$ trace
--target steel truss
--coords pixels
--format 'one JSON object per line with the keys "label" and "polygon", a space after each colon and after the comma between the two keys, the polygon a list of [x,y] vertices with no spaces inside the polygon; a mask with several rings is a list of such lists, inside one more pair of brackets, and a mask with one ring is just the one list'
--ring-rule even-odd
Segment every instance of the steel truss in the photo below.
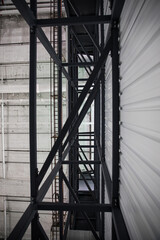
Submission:
{"label": "steel truss", "polygon": [[[65,6],[68,18],[61,18],[60,11],[57,19],[37,19],[37,5],[36,0],[30,0],[30,9],[24,0],[11,0],[15,5],[23,17],[30,27],[30,157],[31,201],[28,207],[11,233],[7,240],[21,240],[30,223],[31,223],[31,239],[35,240],[48,238],[39,220],[38,210],[59,211],[60,217],[60,239],[66,239],[69,225],[74,229],[77,213],[81,211],[81,215],[94,235],[95,239],[104,239],[104,212],[112,212],[112,239],[129,240],[129,236],[123,218],[119,205],[119,67],[118,42],[119,28],[118,30],[119,19],[124,4],[124,0],[113,0],[112,15],[103,16],[103,1],[101,1],[101,14],[98,16],[80,16],[79,10],[75,8],[70,0],[64,0]],[[59,135],[41,169],[38,174],[37,161],[36,106],[36,67],[37,39],[38,38],[59,68]],[[104,105],[105,101],[104,82],[104,65],[110,50],[112,55],[113,103],[113,179],[111,180],[105,160],[104,145]],[[63,127],[61,129],[61,110],[62,104],[61,102],[62,72],[68,81],[69,91],[69,115]],[[46,202],[42,202],[44,197],[59,171],[60,198],[58,202],[52,203]],[[95,114],[94,121],[95,126],[94,131],[84,132],[79,132],[79,127],[91,105],[94,101]],[[62,63],[62,52],[61,25],[69,25],[68,30],[69,42],[68,46],[69,50],[68,63]],[[58,26],[58,56],[41,27]],[[72,26],[82,25],[87,35],[90,39],[92,43],[93,59]],[[92,201],[83,203],[80,199],[79,184],[79,180],[83,180],[87,187],[89,196],[91,196]],[[54,157],[57,152],[59,152],[59,160],[41,187],[39,187]],[[89,77],[84,86],[80,82],[86,79],[78,79],[78,67],[85,67]],[[69,203],[63,203],[62,182],[63,180],[69,190],[70,196]],[[110,29],[106,43],[104,43],[104,24],[110,24]],[[110,202],[109,204],[104,204],[104,189],[105,185],[107,189]],[[63,164],[69,164],[69,181],[63,171]],[[68,211],[65,229],[63,229],[63,211]],[[90,217],[91,212],[95,212],[96,222],[94,225]],[[88,25],[95,24],[95,36],[90,30]],[[76,16],[74,17],[69,16],[69,6]],[[101,27],[101,46],[99,43],[99,24]],[[85,140],[91,144],[85,146],[80,143]],[[88,57],[89,62],[84,59],[82,52]],[[89,149],[90,159],[86,153],[85,148]],[[100,183],[102,190],[101,203],[100,200]],[[99,118],[100,112],[100,108],[102,108],[102,119]],[[93,190],[87,181],[93,182]],[[100,124],[102,127],[102,135],[100,139]],[[91,160],[92,150],[94,154],[94,160]],[[101,181],[99,178],[100,171],[102,171],[102,176]],[[69,161],[64,160],[69,153]],[[80,165],[85,167],[85,171],[81,170]],[[82,57],[80,62],[78,59],[78,54]],[[100,96],[102,99],[102,107],[100,104]],[[71,216],[75,218],[71,224]],[[68,66],[68,71],[69,72],[63,67]],[[61,2],[58,0],[59,6]]]}

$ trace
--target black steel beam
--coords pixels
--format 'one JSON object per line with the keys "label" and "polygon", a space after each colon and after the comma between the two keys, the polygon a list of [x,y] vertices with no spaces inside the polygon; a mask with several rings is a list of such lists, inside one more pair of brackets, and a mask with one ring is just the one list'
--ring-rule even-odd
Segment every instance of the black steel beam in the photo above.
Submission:
{"label": "black steel beam", "polygon": [[58,26],[62,26],[69,25],[67,26],[81,25],[86,24],[84,25],[95,24],[110,23],[111,19],[111,15],[107,15],[103,16],[85,16],[71,17],[63,18],[45,19],[37,19],[36,24],[38,26],[43,27]]}
{"label": "black steel beam", "polygon": [[105,182],[105,184],[106,186],[109,199],[110,203],[111,201],[111,197],[112,187],[112,183],[111,179],[107,165],[105,161],[102,161],[101,163],[103,175]]}
{"label": "black steel beam", "polygon": [[[82,153],[85,158],[86,161],[88,161],[88,159],[81,146],[79,144],[79,147]],[[79,151],[79,156],[82,162],[83,161],[84,161],[80,153]],[[91,164],[89,166],[92,171],[94,171],[94,170]]]}
{"label": "black steel beam", "polygon": [[[64,67],[63,68],[61,62],[55,51],[47,37],[43,31],[40,27],[37,27],[37,36],[51,57],[59,67],[62,67],[62,72],[63,72],[64,76],[66,77],[68,81],[70,81],[70,77],[68,73]],[[13,2],[21,14],[22,16],[26,21],[30,27],[35,26],[35,18],[32,12],[29,8],[25,0],[13,0]],[[72,83],[73,85],[73,82]]]}
{"label": "black steel beam", "polygon": [[38,202],[37,205],[38,210],[51,211],[57,211],[61,210],[66,211],[77,211],[94,212],[111,212],[112,210],[112,208],[110,204],[101,204],[91,203],[93,204],[87,203],[61,203],[43,202]]}
{"label": "black steel beam", "polygon": [[79,139],[79,143],[81,141],[89,141],[87,142],[95,141],[94,137],[93,139]]}
{"label": "black steel beam", "polygon": [[[31,193],[31,200],[34,202],[37,195],[37,185],[36,178],[38,173],[37,164],[37,137],[36,124],[37,126],[36,115],[36,76],[37,54],[37,45],[36,28],[31,26],[30,31],[30,65],[29,92],[29,119],[30,135],[29,133],[30,139],[30,167]],[[31,9],[35,12],[35,8],[37,6],[35,6]],[[32,6],[32,2],[34,1],[31,1],[31,8]],[[36,1],[33,2],[36,3]]]}
{"label": "black steel beam", "polygon": [[[30,144],[30,177],[31,199],[31,203],[36,203],[37,191],[38,191],[37,178],[38,174],[37,161],[37,109],[37,100],[36,102],[37,94],[36,90],[37,88],[37,36],[37,29],[35,26],[31,26],[30,29],[30,67],[29,88],[29,124],[30,132],[29,130]],[[38,214],[37,211],[31,223],[31,239],[34,240],[38,240],[37,226],[38,220]],[[35,18],[37,17],[37,1],[35,0],[31,0],[30,3],[30,9],[33,13]]]}
{"label": "black steel beam", "polygon": [[[58,134],[61,130],[62,126],[62,89],[62,68],[59,68],[58,71]],[[61,62],[62,60],[62,27],[60,26],[58,26],[58,56],[60,60]],[[59,171],[59,201],[62,205],[63,201],[63,187],[62,170],[62,164],[61,167]],[[59,225],[60,239],[62,240],[63,238],[63,232],[64,222],[63,215],[63,211],[59,211]],[[61,19],[62,12],[61,11],[62,5],[62,1],[60,0],[58,0],[58,18]],[[62,145],[61,143],[59,150],[59,161],[62,161]]]}
{"label": "black steel beam", "polygon": [[112,43],[113,41],[112,48],[112,100],[113,116],[112,137],[113,141],[112,146],[112,156],[113,160],[112,167],[112,202],[114,207],[119,206],[119,150],[120,146],[119,143],[120,127],[119,123],[120,119],[120,115],[119,108],[120,104],[119,93],[120,89],[119,84],[119,59],[118,50],[119,52],[118,34],[119,32],[117,22],[114,22],[113,26],[112,27]]}
{"label": "black steel beam", "polygon": [[88,53],[85,48],[82,44],[79,38],[79,37],[73,28],[72,27],[71,32],[74,36],[76,40],[82,49],[85,54],[86,54],[90,61],[91,63],[93,61],[91,57]]}
{"label": "black steel beam", "polygon": [[82,165],[86,164],[84,165],[88,164],[91,165],[89,164],[94,164],[92,165],[97,164],[101,164],[101,162],[99,161],[95,161],[91,160],[93,161],[87,160],[89,161],[75,161],[77,162],[71,161],[62,161],[62,164],[73,164]]}
{"label": "black steel beam", "polygon": [[[89,27],[83,24],[83,27],[93,43],[93,44],[98,51],[100,53],[101,53],[101,49],[99,45],[95,39],[95,38],[92,33],[88,28]],[[78,11],[75,7],[75,5],[74,7],[70,0],[68,0],[68,1],[74,12],[77,17],[80,17],[80,15]]]}
{"label": "black steel beam", "polygon": [[94,132],[80,132],[77,134],[82,135],[86,134],[85,135],[87,134],[87,137],[89,135],[93,135],[94,137]]}
{"label": "black steel beam", "polygon": [[[105,64],[104,67],[102,70],[101,90],[101,123],[100,121],[101,127],[101,135],[102,153],[102,161],[105,162],[105,125],[105,90],[106,92],[105,85]],[[101,170],[101,177],[100,181],[101,187],[101,202],[102,204],[105,203],[105,184],[103,171],[101,166],[100,172]],[[101,236],[102,240],[106,239],[105,238],[105,214],[103,213],[101,213],[101,224],[100,228]],[[100,28],[101,34],[101,46],[103,49],[104,45],[104,24],[101,24]],[[105,15],[104,14],[104,2],[105,1],[101,0],[101,4],[100,8],[101,16]],[[109,190],[111,194],[111,189],[109,189]],[[110,185],[111,187],[111,184]]]}
{"label": "black steel beam", "polygon": [[[72,137],[76,136],[76,132],[82,121],[88,110],[96,95],[98,88],[97,89],[98,83],[99,82],[97,82],[90,94],[82,109],[73,125],[71,130],[62,147],[62,151],[64,151],[62,156],[62,160],[64,160],[68,153],[71,148],[71,147],[75,141],[75,138]],[[99,76],[99,80],[100,82],[100,78]],[[69,145],[68,143],[69,141],[70,143]],[[66,145],[68,144],[68,146]],[[64,148],[66,147],[66,149]],[[65,149],[65,152],[64,150]]]}
{"label": "black steel beam", "polygon": [[69,10],[67,2],[67,0],[63,0],[65,9],[66,11],[67,16],[69,17]]}
{"label": "black steel beam", "polygon": [[[88,159],[81,145],[79,143],[79,147],[86,161],[88,161]],[[91,166],[89,167],[93,170]]]}
{"label": "black steel beam", "polygon": [[[97,186],[94,179],[90,173],[89,168],[88,170],[88,165],[87,167],[85,163],[84,167],[88,173],[91,181],[93,182],[96,188],[97,188]],[[79,152],[78,156],[80,157],[82,165],[85,161],[82,159],[82,158]],[[89,164],[90,169],[93,171],[94,171],[91,164]],[[77,163],[78,165],[79,161],[71,161],[76,164]],[[90,162],[92,161],[88,161],[88,160],[85,162]],[[92,162],[94,162],[93,160]]]}
{"label": "black steel beam", "polygon": [[38,229],[38,227],[39,215],[37,210],[36,212],[33,219],[32,218],[31,225],[31,239],[34,240],[39,240]]}
{"label": "black steel beam", "polygon": [[[81,203],[80,202],[76,194],[70,184],[64,173],[63,174],[63,178],[66,184],[66,185],[71,193],[74,199],[77,203]],[[94,236],[96,238],[94,239],[100,240],[99,236],[97,235],[96,231],[86,213],[87,212],[81,211],[83,215],[86,219]]]}
{"label": "black steel beam", "polygon": [[96,137],[96,141],[99,157],[99,158],[101,162],[101,166],[103,175],[105,182],[105,184],[106,186],[109,199],[110,204],[112,201],[112,182],[109,172],[107,165],[104,158],[102,158],[102,150],[100,145]]}
{"label": "black steel beam", "polygon": [[21,240],[30,223],[34,217],[34,216],[36,212],[35,208],[33,204],[30,204],[27,208],[26,210],[20,219],[11,233],[7,239],[8,240]]}
{"label": "black steel beam", "polygon": [[119,146],[120,127],[119,124],[120,117],[119,108],[120,104],[119,95],[120,88],[119,83],[119,42],[118,40],[119,36],[119,20],[123,7],[125,1],[123,0],[114,0],[112,10],[112,23],[111,27],[112,43],[112,49],[111,53],[112,57],[112,93],[113,115],[113,130],[112,134],[113,138],[112,149],[112,156],[113,160],[112,167],[112,215],[113,222],[112,229],[113,236],[112,234],[112,240],[128,240],[130,239],[122,213],[119,204]]}
{"label": "black steel beam", "polygon": [[[79,60],[81,63],[82,64],[86,63],[87,64],[88,64],[87,61],[77,46],[75,40],[74,42],[74,46],[77,51],[77,56]],[[92,71],[90,65],[84,65],[83,66],[90,77],[90,74]],[[94,61],[89,62],[91,63]],[[79,56],[78,54],[79,52]],[[86,67],[88,66],[88,68]],[[90,69],[90,72],[89,71]]]}
{"label": "black steel beam", "polygon": [[40,171],[38,178],[38,183],[40,184],[53,159],[62,142],[70,128],[71,124],[75,118],[83,102],[86,97],[89,90],[98,74],[100,69],[102,65],[105,61],[107,57],[111,47],[111,40],[109,39],[107,43],[101,56],[89,78],[89,79],[86,84],[75,105],[72,110],[61,131],[57,139],[48,156],[43,166]]}
{"label": "black steel beam", "polygon": [[[64,67],[63,69],[61,62],[55,53],[55,52],[51,45],[46,36],[41,28],[38,28],[37,31],[37,35],[43,45],[59,67],[62,67],[62,71],[68,80],[70,79],[70,77],[66,71]],[[40,189],[38,193],[37,199],[35,200],[40,201],[44,198],[44,197],[49,188],[50,185],[55,177],[61,166],[61,162],[58,162],[57,164],[49,176]],[[18,10],[19,9],[18,7],[21,6],[21,12],[27,22],[32,28],[33,30],[34,26],[34,18],[27,8],[25,1],[21,0],[21,4],[19,5],[20,0],[14,0],[14,2],[18,3],[17,5]],[[31,221],[32,217],[31,215],[33,214],[33,218],[34,217],[36,210],[34,210],[33,209],[32,214],[26,216],[28,221]],[[89,221],[93,233],[97,240],[98,239],[100,238],[97,236],[95,231],[93,227]],[[84,100],[87,92],[86,92],[85,91],[81,93],[85,93],[84,95],[82,94],[84,98],[81,98],[81,102],[79,102],[80,106],[82,103],[82,99]],[[105,55],[104,57],[102,53],[101,60],[101,61],[105,61],[106,56]],[[95,78],[98,72],[98,71],[95,71],[95,75],[96,74],[92,79],[93,82]],[[61,144],[62,143],[62,139],[60,139],[59,148]],[[24,223],[23,222],[20,218],[20,224]],[[52,153],[52,160],[53,158],[53,151]],[[12,239],[19,239],[18,237]],[[74,113],[73,115],[73,121],[74,119]],[[79,122],[80,116],[79,119],[76,121]],[[40,183],[42,179],[40,179],[39,183]],[[90,88],[88,84],[88,89]],[[23,230],[23,232],[25,228],[24,226]],[[24,13],[27,12],[27,15]],[[23,217],[25,215],[24,213]],[[42,233],[44,233],[43,230]],[[68,129],[66,132],[67,133]],[[57,147],[57,149],[56,152],[58,149]],[[97,69],[98,70],[98,66]]]}
{"label": "black steel beam", "polygon": [[[95,195],[93,191],[87,181],[86,178],[85,178],[83,173],[79,167],[78,166],[78,171],[80,174],[83,180],[89,191],[91,195],[93,200],[95,201],[96,200]],[[86,174],[90,174],[91,173],[87,171]]]}
{"label": "black steel beam", "polygon": [[[84,66],[85,69],[89,76],[90,76],[91,72],[92,72],[90,66]],[[84,58],[82,54],[81,57],[78,55],[78,58],[82,64],[84,62],[82,61],[86,62],[85,58]],[[75,48],[78,52],[79,51],[80,55],[81,53],[78,48],[75,46]],[[81,60],[83,59],[83,61]],[[82,56],[82,59],[81,58]],[[90,71],[89,72],[89,70],[90,70]]]}
{"label": "black steel beam", "polygon": [[126,225],[123,218],[122,213],[120,209],[121,208],[112,208],[112,216],[114,225],[117,238],[117,240],[130,240],[130,239],[127,228],[126,229]]}
{"label": "black steel beam", "polygon": [[96,148],[98,146],[94,145],[81,145],[81,148]]}
{"label": "black steel beam", "polygon": [[36,19],[33,13],[28,6],[29,5],[25,2],[27,1],[21,0],[12,0],[13,3],[21,14],[27,23],[30,27],[33,26],[35,26]]}
{"label": "black steel beam", "polygon": [[[79,127],[83,119],[89,108],[95,97],[97,93],[98,88],[96,87],[98,87],[98,83],[96,83],[96,84],[91,92],[82,109],[78,116],[78,117],[74,123],[74,127],[72,127],[72,128],[62,147],[63,151],[64,150],[70,140],[72,140],[73,136],[75,136],[77,128]],[[100,82],[100,77],[99,80]],[[74,138],[73,141],[74,143]]]}
{"label": "black steel beam", "polygon": [[[37,37],[38,37],[40,41],[43,45],[51,57],[55,62],[58,66],[62,68],[62,72],[68,81],[70,81],[70,77],[68,73],[64,67],[63,68],[62,63],[61,61],[57,55],[55,51],[47,37],[43,31],[39,26],[37,29]],[[72,83],[73,85],[73,82]]]}
{"label": "black steel beam", "polygon": [[[101,190],[100,195],[101,193],[101,204],[104,204],[105,202],[105,185],[104,178],[102,170],[102,167],[101,169],[101,177],[100,182],[101,186]],[[106,214],[102,213],[100,215],[100,222],[101,220],[100,227],[101,236],[102,240],[103,240],[105,239],[104,234],[105,236],[105,215]]]}
{"label": "black steel beam", "polygon": [[66,240],[67,239],[67,235],[70,221],[71,216],[71,212],[68,212],[68,214],[65,226],[64,233],[63,240]]}
{"label": "black steel beam", "polygon": [[113,3],[111,17],[112,21],[118,21],[120,17],[122,11],[125,1],[126,0],[114,0]]}
{"label": "black steel beam", "polygon": [[66,66],[71,67],[76,66],[81,67],[88,66],[92,66],[96,65],[96,63],[92,61],[93,62],[81,62],[71,63],[73,62],[69,63],[62,63],[62,66]]}
{"label": "black steel beam", "polygon": [[42,226],[40,222],[38,221],[37,225],[38,227],[38,234],[41,240],[49,240],[49,239]]}
{"label": "black steel beam", "polygon": [[116,232],[114,222],[112,217],[111,225],[111,229],[112,233],[111,231],[112,240],[117,240],[117,233]]}
{"label": "black steel beam", "polygon": [[[68,42],[68,60],[70,63],[73,59],[72,54],[73,56],[73,48],[71,32],[71,28],[72,27],[68,26],[68,32],[67,36]],[[73,106],[73,89],[69,81],[68,83],[68,114],[70,114],[72,110]],[[75,179],[72,173],[73,168],[70,164],[68,168],[69,172],[69,180],[72,185],[73,179]],[[72,81],[74,81],[75,77],[75,75],[73,73],[72,68],[69,68],[68,71],[71,77]],[[69,11],[67,1],[68,0],[64,0],[65,9],[66,9],[67,16],[69,16]],[[73,159],[72,155],[72,151],[70,151],[68,155],[70,160],[72,161]],[[70,192],[69,193],[69,202],[72,202],[72,198]],[[77,87],[77,82],[76,85]]]}
{"label": "black steel beam", "polygon": [[43,199],[49,188],[56,176],[61,167],[61,163],[59,160],[47,178],[43,184],[38,192],[37,199],[38,202],[43,200]]}
{"label": "black steel beam", "polygon": [[[100,137],[100,126],[101,128],[100,121],[101,114],[100,109],[100,82],[98,87],[99,89],[99,90],[95,99],[94,104],[94,127],[95,137],[96,135],[99,139]],[[94,168],[94,175],[97,187],[96,196],[97,201],[99,202],[100,200],[100,166],[98,165],[97,164]],[[101,26],[96,25],[95,28],[95,38],[99,45],[100,45],[99,31],[99,27]],[[100,235],[101,237],[100,226],[100,222],[101,224],[100,217],[100,213],[97,213],[96,216],[96,225],[99,230]],[[99,54],[96,48],[94,48],[94,61],[97,61]],[[95,159],[99,160],[98,151],[98,149],[96,148],[94,148],[94,159]],[[103,64],[101,67],[101,81],[102,79],[102,72]],[[99,3],[100,5],[100,0]],[[102,47],[101,48],[102,50]]]}

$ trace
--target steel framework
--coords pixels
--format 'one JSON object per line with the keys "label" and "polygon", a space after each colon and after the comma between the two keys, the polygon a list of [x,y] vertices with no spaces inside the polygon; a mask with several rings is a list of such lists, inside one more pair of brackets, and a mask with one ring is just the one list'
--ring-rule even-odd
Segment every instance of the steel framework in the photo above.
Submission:
{"label": "steel framework", "polygon": [[[96,239],[104,239],[104,212],[112,212],[112,239],[128,240],[129,237],[119,204],[119,53],[119,45],[118,41],[119,31],[118,25],[124,2],[124,0],[117,0],[111,1],[111,15],[103,15],[103,1],[96,1],[98,14],[94,16],[83,16],[70,0],[64,0],[67,17],[62,19],[59,11],[58,18],[52,19],[37,19],[37,4],[36,0],[30,0],[30,8],[24,0],[12,0],[16,7],[30,27],[30,163],[31,201],[28,207],[11,233],[7,240],[21,240],[30,223],[31,223],[31,239],[35,240],[48,238],[39,220],[38,210],[59,211],[60,221],[60,239],[66,239],[69,225],[71,229],[87,229],[80,224],[80,219],[84,221],[88,229],[90,229]],[[36,67],[37,45],[37,37],[53,60],[59,67],[59,97],[59,119],[59,135],[42,167],[39,172],[37,165],[37,148],[36,119]],[[113,176],[111,180],[105,160],[105,155],[104,148],[105,144],[104,109],[105,98],[104,81],[104,64],[110,51],[112,57],[113,105]],[[62,95],[62,73],[68,81],[69,109],[69,115],[63,127],[61,121]],[[59,171],[59,189],[60,193],[59,202],[52,203],[48,202],[43,202],[43,198]],[[94,131],[80,132],[79,127],[94,101]],[[58,26],[58,55],[55,51],[41,27],[47,27],[49,26]],[[62,49],[61,28],[64,24],[68,26],[68,63],[62,63]],[[49,175],[40,187],[42,181],[57,152],[59,153],[59,159]],[[82,26],[84,34],[90,40],[88,45],[81,41],[81,37],[76,31],[76,26]],[[63,180],[69,191],[69,203],[63,203],[62,182]],[[88,75],[88,79],[80,79],[78,76],[78,67],[84,67]],[[65,175],[62,168],[63,164],[68,164],[69,168],[69,180]],[[108,24],[109,28],[106,43],[104,40],[104,24]],[[87,188],[87,193],[79,190],[80,181],[83,181]],[[109,201],[107,205],[104,200],[104,191],[105,185],[108,191]],[[63,210],[68,212],[64,230],[63,228]],[[90,24],[93,28],[94,32],[89,29]],[[88,145],[81,145],[85,140]],[[69,154],[69,161],[64,160]],[[62,0],[58,0],[59,7]],[[101,34],[101,43],[99,43],[99,38]],[[85,170],[80,169],[82,164]],[[94,219],[90,216],[94,213]],[[101,180],[99,177],[102,171]],[[84,85],[80,82],[86,82]],[[100,125],[102,129],[100,134]],[[85,151],[89,150],[89,154]]]}

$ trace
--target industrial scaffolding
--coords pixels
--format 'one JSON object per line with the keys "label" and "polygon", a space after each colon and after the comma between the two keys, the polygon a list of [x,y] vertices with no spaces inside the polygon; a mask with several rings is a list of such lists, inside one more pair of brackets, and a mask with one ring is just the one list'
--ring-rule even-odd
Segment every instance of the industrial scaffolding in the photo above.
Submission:
{"label": "industrial scaffolding", "polygon": [[[103,6],[103,1],[94,1],[95,8],[90,10],[89,5],[82,6],[80,2],[68,0],[63,1],[65,8],[67,17],[62,17],[61,10],[62,5],[61,0],[57,0],[57,16],[49,19],[37,19],[37,2],[34,0],[30,0],[30,8],[24,0],[12,0],[12,1],[30,27],[30,81],[29,85],[30,117],[30,172],[31,200],[26,210],[13,230],[7,240],[22,239],[23,235],[31,222],[31,239],[49,239],[44,229],[40,222],[39,215],[39,211],[49,211],[53,212],[53,226],[58,224],[59,234],[55,236],[55,239],[67,239],[68,228],[75,230],[91,230],[95,239],[104,239],[104,214],[109,211],[112,215],[112,239],[129,239],[129,237],[121,211],[119,204],[119,77],[119,20],[124,4],[124,0],[117,0],[111,1],[111,15],[104,15]],[[56,72],[58,81],[51,84],[51,98],[51,102],[59,100],[53,104],[54,108],[51,111],[55,126],[53,138],[57,141],[53,141],[53,145],[41,169],[37,168],[37,144],[36,95],[37,39],[38,38],[54,62],[54,68]],[[112,181],[105,160],[105,82],[105,76],[104,65],[110,52],[112,59],[112,83],[113,105],[113,160]],[[62,123],[62,74],[68,82],[68,117],[64,125]],[[62,26],[68,26],[68,62],[62,61]],[[89,120],[94,122],[93,127],[89,126],[87,131],[83,131],[80,127],[83,120],[86,115],[94,107],[94,117]],[[58,193],[58,197],[53,197],[52,202],[42,201],[54,180]],[[54,27],[57,31],[57,37],[49,40],[46,35],[42,27]],[[64,202],[63,195],[63,183],[69,191],[69,202]],[[80,78],[78,72],[78,67],[84,67],[88,78]],[[104,203],[104,188],[107,188],[109,203]],[[63,165],[68,165],[69,173],[69,178],[65,174],[63,170]],[[46,179],[44,180],[46,173],[55,159],[55,163]],[[104,35],[104,24],[108,24],[108,33],[106,39]],[[81,187],[83,182],[87,190],[85,192]],[[57,42],[57,46],[51,44],[52,40]],[[54,93],[57,87],[59,93]],[[58,173],[58,185],[56,185],[57,177]],[[85,9],[88,9],[87,16]]]}

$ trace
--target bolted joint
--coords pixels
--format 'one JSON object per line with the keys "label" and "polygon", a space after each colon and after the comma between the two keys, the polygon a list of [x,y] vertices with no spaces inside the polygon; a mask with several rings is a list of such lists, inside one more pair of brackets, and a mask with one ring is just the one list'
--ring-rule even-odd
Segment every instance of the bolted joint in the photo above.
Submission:
{"label": "bolted joint", "polygon": [[35,198],[33,197],[31,197],[31,204],[35,204]]}
{"label": "bolted joint", "polygon": [[112,28],[115,29],[117,29],[119,25],[118,21],[117,20],[113,20],[112,24]]}
{"label": "bolted joint", "polygon": [[119,202],[118,198],[113,198],[112,203],[113,207],[119,207]]}
{"label": "bolted joint", "polygon": [[62,71],[62,65],[58,65],[58,67],[57,65],[58,71]]}
{"label": "bolted joint", "polygon": [[31,26],[30,28],[30,32],[31,34],[35,34],[36,32],[36,27],[35,26]]}
{"label": "bolted joint", "polygon": [[32,196],[34,197],[31,197],[30,201],[32,205],[36,206],[37,204],[37,202],[36,197]]}
{"label": "bolted joint", "polygon": [[[33,209],[37,211],[38,209],[37,203],[35,202],[32,203],[31,201],[32,205],[33,205]],[[40,218],[38,213],[38,211],[36,215],[35,215],[38,221],[39,217]]]}

